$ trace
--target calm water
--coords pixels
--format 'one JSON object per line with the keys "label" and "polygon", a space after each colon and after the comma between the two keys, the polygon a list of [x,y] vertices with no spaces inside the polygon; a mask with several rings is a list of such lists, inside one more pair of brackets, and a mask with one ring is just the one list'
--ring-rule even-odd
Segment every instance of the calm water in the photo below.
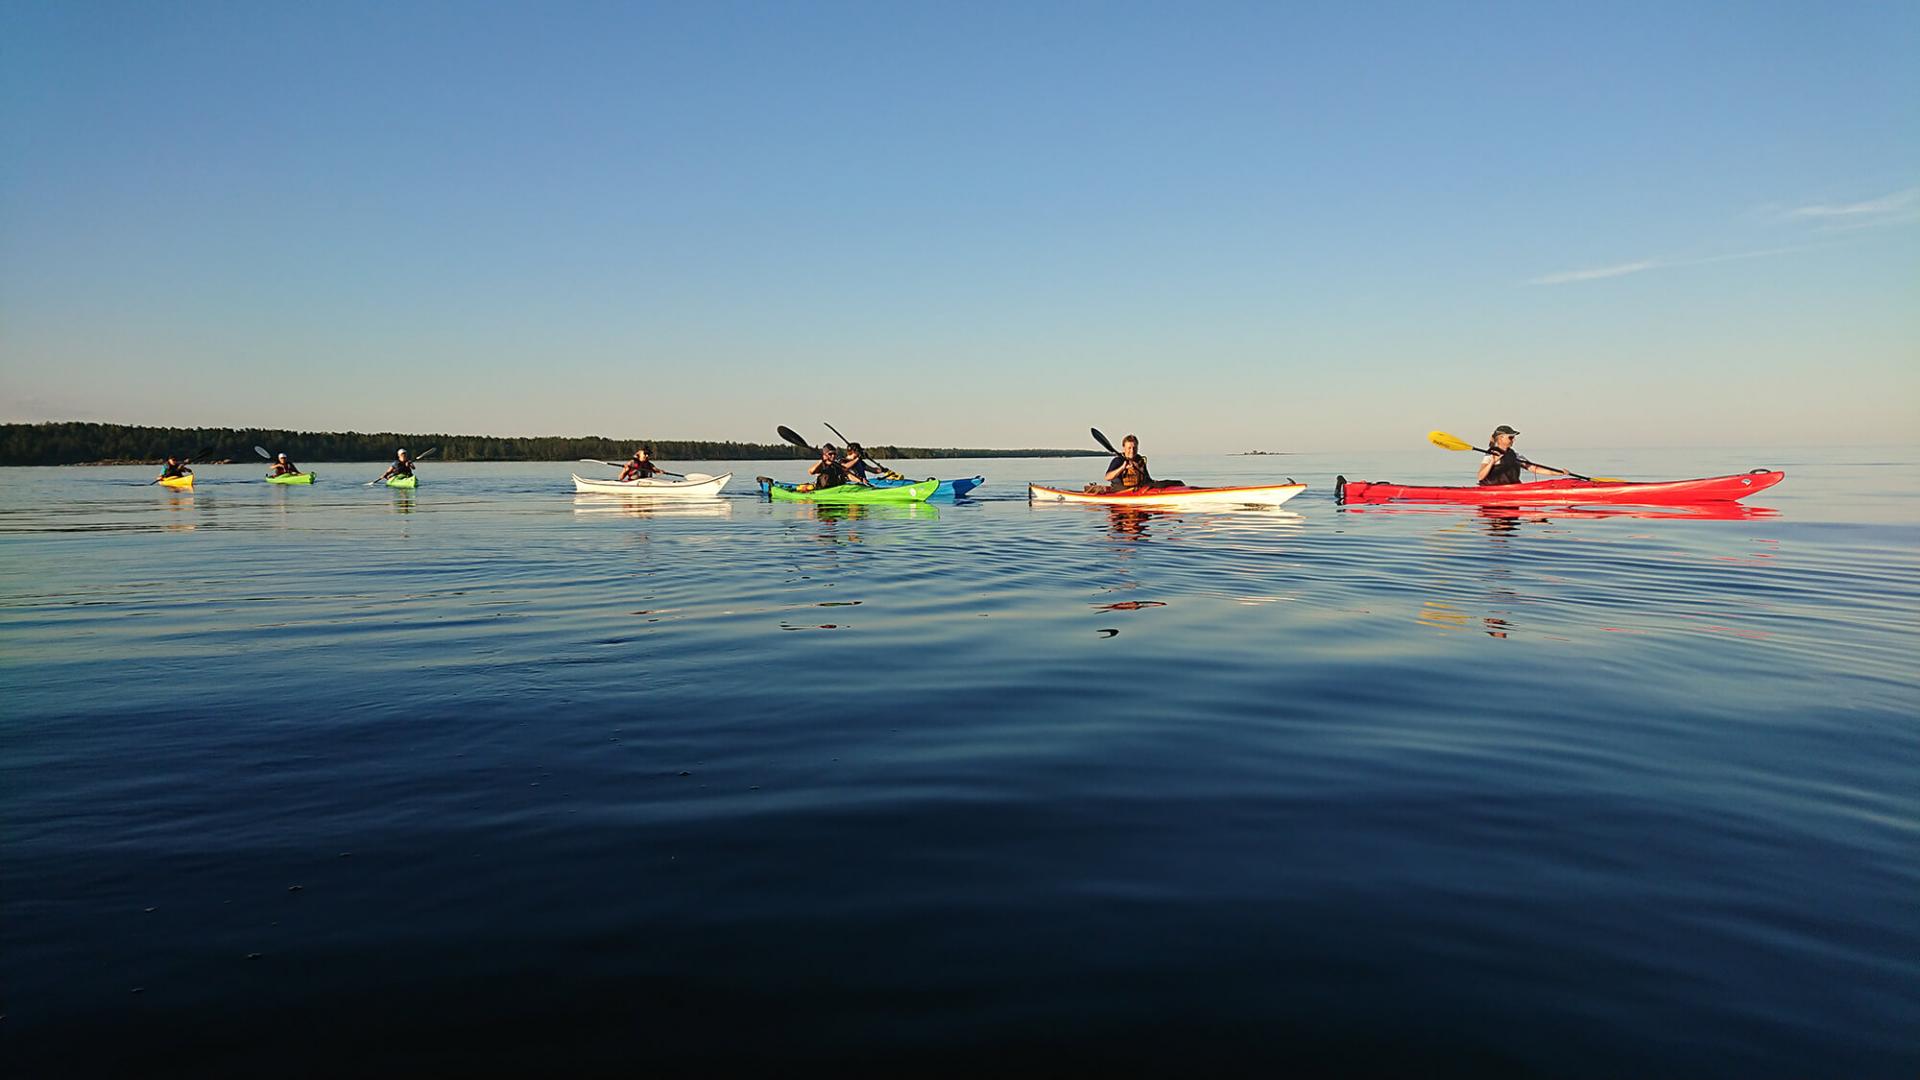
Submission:
{"label": "calm water", "polygon": [[379,465],[320,465],[313,489],[268,487],[256,466],[204,467],[192,496],[135,486],[151,469],[0,469],[0,806],[4,806],[0,1050],[28,1075],[117,1067],[198,1075],[321,1072],[359,1058],[388,1073],[437,1069],[722,1070],[748,1062],[961,1071],[1022,1066],[1489,1074],[1911,1077],[1920,1061],[1920,518],[1915,451],[1560,453],[1546,460],[1619,476],[1700,475],[1777,465],[1790,477],[1749,511],[1720,517],[1336,508],[1332,477],[1457,482],[1471,458],[1428,449],[1391,457],[1156,458],[1157,472],[1203,483],[1292,475],[1314,486],[1282,512],[1147,514],[1025,503],[1024,481],[1084,480],[1098,461],[916,462],[915,473],[990,476],[978,499],[911,510],[827,511],[748,498],[753,474],[798,475],[794,463],[733,463],[736,498],[660,513],[570,493],[567,465],[433,465],[415,494],[359,486]]}

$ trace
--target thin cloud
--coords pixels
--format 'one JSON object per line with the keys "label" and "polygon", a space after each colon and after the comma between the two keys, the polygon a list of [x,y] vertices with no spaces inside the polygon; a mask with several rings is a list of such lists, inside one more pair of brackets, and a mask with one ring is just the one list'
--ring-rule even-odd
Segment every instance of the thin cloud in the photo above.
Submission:
{"label": "thin cloud", "polygon": [[1635,262],[1603,267],[1551,273],[1531,280],[1530,284],[1551,285],[1619,277],[1661,267],[1665,264],[1658,260],[1644,260]]}
{"label": "thin cloud", "polygon": [[1806,250],[1806,245],[1731,253],[1687,259],[1654,258],[1604,267],[1557,272],[1530,279],[1529,285],[1555,285],[1612,278],[1658,269],[1704,265],[1774,256]]}
{"label": "thin cloud", "polygon": [[1814,204],[1796,208],[1787,212],[1787,217],[1803,219],[1854,218],[1866,216],[1881,216],[1895,214],[1914,206],[1920,199],[1920,188],[1910,188],[1875,199],[1852,203],[1838,204]]}

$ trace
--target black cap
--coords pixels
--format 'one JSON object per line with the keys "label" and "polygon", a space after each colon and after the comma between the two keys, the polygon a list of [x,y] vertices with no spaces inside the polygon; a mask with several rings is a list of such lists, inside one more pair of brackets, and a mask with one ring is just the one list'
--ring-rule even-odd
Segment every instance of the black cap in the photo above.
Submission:
{"label": "black cap", "polygon": [[1495,435],[1504,434],[1517,436],[1520,432],[1505,424],[1498,426],[1495,430]]}

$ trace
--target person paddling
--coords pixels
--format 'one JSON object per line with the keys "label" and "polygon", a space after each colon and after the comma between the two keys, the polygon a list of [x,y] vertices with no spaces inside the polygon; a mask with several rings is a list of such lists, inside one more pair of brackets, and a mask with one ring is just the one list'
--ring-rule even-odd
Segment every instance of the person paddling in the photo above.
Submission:
{"label": "person paddling", "polygon": [[282,452],[277,454],[268,476],[288,476],[301,475],[301,471],[290,460],[286,453]]}
{"label": "person paddling", "polygon": [[413,477],[415,469],[415,462],[406,449],[399,449],[397,453],[397,458],[382,475],[377,482],[397,477]]}
{"label": "person paddling", "polygon": [[191,469],[179,458],[169,455],[166,460],[161,473],[155,480],[173,479],[193,475]]}
{"label": "person paddling", "polygon": [[637,448],[618,479],[622,482],[650,478],[656,475],[662,475],[666,472],[650,459],[650,448],[644,447]]}
{"label": "person paddling", "polygon": [[869,474],[884,475],[889,472],[865,457],[863,447],[858,442],[849,442],[841,462],[850,479],[857,483],[870,485]]}
{"label": "person paddling", "polygon": [[835,447],[831,444],[823,444],[820,449],[820,459],[809,468],[808,474],[816,478],[812,482],[815,490],[830,488],[852,483],[864,486],[870,486],[865,479],[850,476],[847,466],[843,464]]}
{"label": "person paddling", "polygon": [[1513,448],[1513,443],[1519,432],[1504,423],[1495,429],[1489,440],[1489,451],[1483,458],[1478,470],[1477,481],[1480,486],[1512,485],[1522,483],[1521,470],[1541,475],[1572,475],[1564,471],[1534,464],[1519,455]]}
{"label": "person paddling", "polygon": [[1153,487],[1155,483],[1149,471],[1147,459],[1138,453],[1139,441],[1135,435],[1127,434],[1121,442],[1120,453],[1113,457],[1105,474],[1107,493]]}

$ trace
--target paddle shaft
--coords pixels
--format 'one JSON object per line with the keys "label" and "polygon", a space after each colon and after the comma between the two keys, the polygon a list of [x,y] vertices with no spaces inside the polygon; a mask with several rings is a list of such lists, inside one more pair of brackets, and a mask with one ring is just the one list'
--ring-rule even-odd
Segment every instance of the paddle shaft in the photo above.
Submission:
{"label": "paddle shaft", "polygon": [[[1589,482],[1594,482],[1594,478],[1578,474],[1552,466],[1537,463],[1515,452],[1515,455],[1523,466],[1547,469],[1573,479]],[[1499,452],[1490,448],[1484,448],[1472,447],[1473,451],[1496,456]]]}
{"label": "paddle shaft", "polygon": [[[578,460],[584,463],[591,463],[622,470],[626,468],[625,464],[619,464],[599,459],[584,458]],[[663,475],[672,476],[678,476],[684,479],[689,478],[681,474],[661,469],[656,466],[656,470]]]}

